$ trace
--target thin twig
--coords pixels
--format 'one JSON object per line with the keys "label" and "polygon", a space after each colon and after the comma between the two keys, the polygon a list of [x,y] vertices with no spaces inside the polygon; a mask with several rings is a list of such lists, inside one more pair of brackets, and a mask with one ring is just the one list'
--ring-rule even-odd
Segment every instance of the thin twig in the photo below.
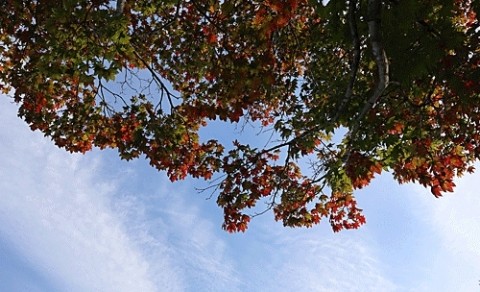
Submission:
{"label": "thin twig", "polygon": [[165,92],[172,110],[174,109],[174,105],[171,97],[175,97],[168,89],[162,81],[155,71],[148,63],[148,62],[141,57],[135,49],[134,53],[135,55],[149,71],[156,82],[158,86],[160,86],[162,90],[162,93]]}

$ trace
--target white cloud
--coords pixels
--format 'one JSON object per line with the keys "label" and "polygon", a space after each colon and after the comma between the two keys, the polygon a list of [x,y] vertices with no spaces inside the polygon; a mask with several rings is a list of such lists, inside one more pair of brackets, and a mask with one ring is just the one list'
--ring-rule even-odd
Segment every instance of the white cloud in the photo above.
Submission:
{"label": "white cloud", "polygon": [[214,232],[223,233],[218,226],[203,218],[202,211],[185,196],[185,189],[178,184],[173,187],[159,174],[140,162],[130,164],[119,162],[117,157],[109,161],[112,153],[95,151],[86,155],[73,155],[58,149],[39,133],[33,133],[14,115],[14,106],[7,104],[3,96],[0,102],[0,123],[4,126],[0,132],[0,154],[2,158],[0,170],[0,242],[8,242],[25,260],[25,264],[63,291],[234,291],[238,281],[234,275],[233,266],[225,255],[225,243]]}
{"label": "white cloud", "polygon": [[[202,195],[196,197],[190,182],[169,184],[162,174],[154,171],[143,161],[121,162],[110,152],[95,151],[85,156],[70,154],[56,148],[39,133],[32,134],[15,115],[13,106],[0,97],[0,245],[0,250],[12,250],[29,272],[39,276],[28,279],[48,282],[59,291],[370,291],[476,291],[480,277],[480,212],[480,198],[477,194],[475,176],[467,177],[458,183],[457,194],[436,200],[423,189],[414,187],[392,188],[392,180],[385,177],[359,195],[360,207],[364,207],[368,222],[365,227],[357,231],[332,234],[327,226],[304,230],[291,230],[273,222],[269,214],[255,220],[246,234],[229,235],[220,230],[221,212],[212,200],[205,202]],[[14,268],[10,271],[0,271],[0,279],[22,271]]]}
{"label": "white cloud", "polygon": [[[129,225],[137,229],[133,234],[141,235],[136,240],[142,243],[142,249],[148,250],[151,257],[150,262],[162,259],[162,255],[157,253],[163,248],[174,262],[176,268],[182,275],[184,291],[236,291],[239,284],[238,276],[234,270],[234,264],[226,253],[226,242],[220,237],[227,236],[220,228],[220,224],[215,225],[204,209],[196,206],[206,201],[201,197],[194,197],[194,191],[188,192],[186,185],[178,182],[172,185],[163,179],[158,179],[159,173],[154,173],[150,178],[159,189],[152,193],[130,190],[120,202],[129,202],[130,207],[121,209],[130,210],[130,214],[124,214],[125,221],[129,221]],[[163,273],[162,269],[152,267],[156,273]],[[192,186],[187,183],[188,189],[193,190]],[[133,185],[141,185],[138,181]],[[209,201],[209,206],[214,202]],[[133,175],[134,180],[137,175]]]}
{"label": "white cloud", "polygon": [[361,232],[346,232],[335,234],[325,228],[304,230],[279,230],[268,235],[269,241],[265,243],[268,255],[262,259],[265,263],[262,273],[264,274],[263,283],[254,283],[261,288],[256,291],[394,291],[396,287],[383,273],[382,263],[377,259],[367,239],[357,234]]}
{"label": "white cloud", "polygon": [[477,291],[480,279],[480,203],[478,173],[464,177],[456,181],[457,187],[454,193],[445,194],[442,198],[436,199],[426,190],[422,188],[415,188],[418,198],[417,202],[412,203],[421,204],[422,213],[418,212],[418,216],[430,227],[432,232],[437,235],[438,241],[431,243],[433,248],[438,248],[438,252],[430,271],[424,282],[418,291],[432,291],[436,289],[443,291]]}
{"label": "white cloud", "polygon": [[158,285],[169,286],[169,291],[182,291],[182,281],[173,267],[167,254],[160,262],[154,264],[164,272],[154,276],[150,274],[151,264],[142,253],[131,238],[122,222],[110,207],[113,194],[116,190],[115,185],[104,182],[97,172],[98,161],[93,154],[87,157],[79,155],[72,155],[57,149],[37,133],[32,134],[13,113],[13,106],[8,104],[2,95],[0,106],[0,124],[2,124],[0,151],[1,158],[0,171],[0,241],[8,241],[15,249],[36,272],[52,280],[61,291],[156,291]]}

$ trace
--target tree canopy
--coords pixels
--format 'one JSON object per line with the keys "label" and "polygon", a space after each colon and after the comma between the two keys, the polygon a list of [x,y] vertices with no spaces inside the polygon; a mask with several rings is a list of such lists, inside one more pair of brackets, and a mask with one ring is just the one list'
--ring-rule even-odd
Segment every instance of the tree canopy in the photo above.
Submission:
{"label": "tree canopy", "polygon": [[[327,219],[335,231],[360,227],[365,221],[353,192],[368,185],[376,174],[389,171],[399,183],[415,182],[429,188],[435,197],[453,191],[455,177],[474,170],[472,164],[480,157],[480,24],[478,20],[480,1],[438,0],[332,0],[328,1],[312,0],[131,0],[60,0],[4,0],[0,5],[0,88],[19,104],[19,115],[35,130],[41,131],[58,145],[72,152],[87,152],[93,147],[117,149],[122,159],[145,157],[153,167],[166,172],[172,181],[191,177],[209,180],[218,204],[224,211],[224,229],[230,232],[245,231],[252,215],[270,210],[286,226],[311,226]],[[272,133],[272,140],[264,147],[255,147],[244,141],[220,142],[219,137],[206,137],[198,133],[215,119],[229,123],[254,123],[263,131]]]}

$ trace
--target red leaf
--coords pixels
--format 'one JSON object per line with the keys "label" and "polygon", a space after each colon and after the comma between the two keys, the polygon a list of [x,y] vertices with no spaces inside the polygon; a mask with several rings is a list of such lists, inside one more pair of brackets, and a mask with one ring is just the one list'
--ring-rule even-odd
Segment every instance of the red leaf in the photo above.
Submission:
{"label": "red leaf", "polygon": [[439,185],[435,185],[431,187],[431,191],[434,196],[437,197],[437,198],[442,196],[441,192],[442,190],[442,189]]}

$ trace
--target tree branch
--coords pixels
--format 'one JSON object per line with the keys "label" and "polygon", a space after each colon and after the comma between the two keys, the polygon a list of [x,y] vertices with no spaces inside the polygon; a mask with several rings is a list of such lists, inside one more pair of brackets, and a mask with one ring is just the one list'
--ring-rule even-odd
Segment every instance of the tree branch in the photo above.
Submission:
{"label": "tree branch", "polygon": [[[360,122],[371,109],[379,99],[387,86],[389,82],[389,66],[387,56],[383,46],[381,32],[381,18],[382,0],[368,0],[367,16],[369,36],[372,52],[377,69],[378,80],[375,85],[374,92],[362,109],[357,117],[355,122],[352,128],[347,135],[350,142],[355,139],[360,126]],[[351,149],[348,149],[343,161],[347,161],[351,153]]]}
{"label": "tree branch", "polygon": [[124,6],[126,0],[117,0],[116,7],[116,14],[119,15],[123,14]]}
{"label": "tree branch", "polygon": [[166,93],[167,98],[172,111],[173,111],[174,107],[174,104],[172,100],[172,97],[176,97],[169,90],[161,79],[157,74],[150,64],[139,54],[134,46],[135,50],[134,53],[137,58],[147,69],[151,74],[152,77],[155,81],[157,85],[161,88],[162,95],[163,97],[163,93]]}
{"label": "tree branch", "polygon": [[354,84],[356,80],[357,75],[360,61],[361,54],[360,43],[360,39],[358,34],[357,19],[356,15],[357,7],[357,0],[349,0],[348,18],[348,22],[351,36],[353,44],[353,59],[351,65],[351,74],[348,86],[344,97],[339,106],[336,114],[333,120],[334,124],[339,120],[340,115],[352,97]]}
{"label": "tree branch", "polygon": [[374,92],[367,104],[362,111],[363,114],[359,115],[360,120],[379,98],[389,83],[389,66],[387,56],[383,46],[381,34],[381,10],[382,6],[381,0],[368,0],[368,24],[369,36],[372,48],[372,51],[375,61],[377,67],[378,79]]}

